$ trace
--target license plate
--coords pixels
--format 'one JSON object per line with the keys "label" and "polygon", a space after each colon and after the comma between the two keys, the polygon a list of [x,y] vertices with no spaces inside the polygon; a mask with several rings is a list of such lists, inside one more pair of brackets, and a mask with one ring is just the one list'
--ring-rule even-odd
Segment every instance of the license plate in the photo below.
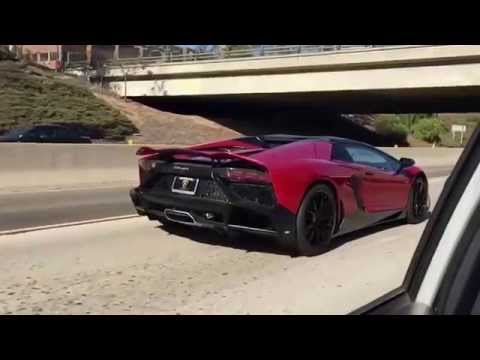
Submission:
{"label": "license plate", "polygon": [[186,177],[175,177],[173,182],[172,185],[172,192],[177,193],[189,195],[195,195],[198,186],[199,180],[199,179],[192,178]]}

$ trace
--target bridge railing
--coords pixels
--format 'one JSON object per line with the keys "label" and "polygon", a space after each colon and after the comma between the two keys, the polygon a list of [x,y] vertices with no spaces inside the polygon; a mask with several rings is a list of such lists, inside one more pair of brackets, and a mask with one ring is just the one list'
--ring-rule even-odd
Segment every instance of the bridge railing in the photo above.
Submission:
{"label": "bridge railing", "polygon": [[[200,53],[183,53],[179,54],[165,53],[160,56],[149,56],[130,58],[109,59],[105,61],[105,65],[120,65],[158,63],[175,63],[196,62],[217,60],[217,61],[233,59],[253,58],[260,57],[293,56],[291,55],[305,56],[317,53],[336,52],[350,50],[370,50],[373,48],[383,48],[388,47],[392,48],[399,47],[405,47],[405,45],[400,46],[392,45],[284,45],[276,45],[274,46],[260,46],[251,48],[231,50],[222,50]],[[66,67],[77,67],[80,63],[84,65],[84,61],[75,61],[73,55]]]}

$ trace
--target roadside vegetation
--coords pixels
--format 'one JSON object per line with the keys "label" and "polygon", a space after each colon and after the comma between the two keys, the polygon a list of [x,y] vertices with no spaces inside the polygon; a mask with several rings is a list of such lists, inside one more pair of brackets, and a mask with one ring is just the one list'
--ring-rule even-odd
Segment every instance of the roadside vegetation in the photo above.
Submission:
{"label": "roadside vegetation", "polygon": [[88,86],[82,86],[79,81],[62,78],[59,74],[20,62],[10,61],[0,61],[0,133],[12,128],[29,126],[39,124],[62,124],[76,129],[86,135],[95,139],[120,140],[138,131],[129,119],[118,110],[112,107],[94,95]]}
{"label": "roadside vegetation", "polygon": [[[386,136],[391,136],[399,139],[406,138],[411,145],[417,146],[423,142],[426,146],[435,144],[436,146],[449,147],[459,147],[466,144],[471,136],[477,125],[480,124],[480,114],[404,114],[400,115],[379,115],[375,117],[375,125],[377,132]],[[452,125],[465,125],[468,132],[464,135],[463,144],[461,143],[459,134],[454,139],[450,130]]]}

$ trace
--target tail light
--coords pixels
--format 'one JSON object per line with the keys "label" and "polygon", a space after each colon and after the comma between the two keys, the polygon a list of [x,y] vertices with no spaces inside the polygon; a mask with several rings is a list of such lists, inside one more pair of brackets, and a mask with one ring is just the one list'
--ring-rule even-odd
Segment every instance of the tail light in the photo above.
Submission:
{"label": "tail light", "polygon": [[139,167],[143,170],[147,172],[156,166],[155,165],[156,161],[152,159],[144,158],[139,160]]}
{"label": "tail light", "polygon": [[158,151],[149,147],[142,147],[138,149],[136,153],[137,156],[141,156],[152,155],[158,153]]}
{"label": "tail light", "polygon": [[154,159],[149,158],[147,157],[148,158],[143,158],[139,159],[139,171],[140,183],[142,186],[145,182],[147,175],[158,165],[159,161]]}
{"label": "tail light", "polygon": [[266,184],[271,183],[271,179],[268,173],[263,171],[254,169],[236,168],[225,168],[220,172],[220,176],[226,179],[231,182],[246,183],[255,183]]}

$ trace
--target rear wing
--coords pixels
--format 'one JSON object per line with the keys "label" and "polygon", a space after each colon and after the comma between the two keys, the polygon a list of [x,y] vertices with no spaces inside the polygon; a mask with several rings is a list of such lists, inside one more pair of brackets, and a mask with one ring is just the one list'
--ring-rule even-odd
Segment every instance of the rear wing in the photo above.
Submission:
{"label": "rear wing", "polygon": [[172,161],[177,160],[209,159],[213,162],[223,160],[239,160],[256,165],[261,168],[266,169],[265,164],[251,157],[241,154],[223,151],[203,151],[191,149],[174,148],[162,149],[157,150],[149,147],[142,147],[135,153],[139,156],[144,156],[147,158],[154,158],[160,160]]}

